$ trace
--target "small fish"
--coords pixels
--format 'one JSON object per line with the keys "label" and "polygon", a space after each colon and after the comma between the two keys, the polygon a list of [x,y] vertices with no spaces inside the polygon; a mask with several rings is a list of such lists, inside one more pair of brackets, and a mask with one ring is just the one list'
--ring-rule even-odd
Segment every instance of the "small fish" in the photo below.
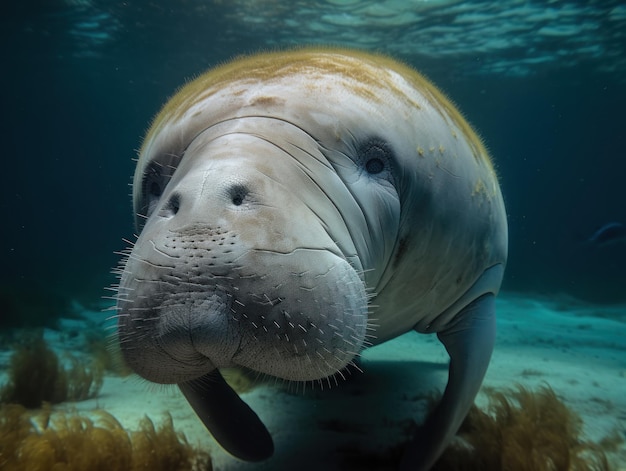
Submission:
{"label": "small fish", "polygon": [[593,233],[587,240],[587,244],[597,247],[605,246],[620,242],[626,242],[626,225],[618,222],[611,222],[602,226]]}

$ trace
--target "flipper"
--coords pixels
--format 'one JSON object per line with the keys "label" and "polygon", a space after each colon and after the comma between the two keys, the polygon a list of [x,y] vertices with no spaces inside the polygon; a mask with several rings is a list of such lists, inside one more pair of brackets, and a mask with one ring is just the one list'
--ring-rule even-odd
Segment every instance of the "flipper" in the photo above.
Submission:
{"label": "flipper", "polygon": [[248,461],[261,461],[268,458],[273,454],[274,448],[272,439],[268,431],[257,415],[238,395],[225,381],[217,369],[209,374],[194,380],[179,384],[180,389],[198,416],[216,440],[224,449],[237,458]]}
{"label": "flipper", "polygon": [[425,471],[430,469],[453,438],[468,412],[481,385],[488,366],[495,342],[496,323],[495,312],[495,295],[490,293],[478,298],[459,312],[452,323],[438,334],[438,338],[444,345],[450,357],[448,384],[440,402],[418,431],[405,452],[401,466],[401,471]]}

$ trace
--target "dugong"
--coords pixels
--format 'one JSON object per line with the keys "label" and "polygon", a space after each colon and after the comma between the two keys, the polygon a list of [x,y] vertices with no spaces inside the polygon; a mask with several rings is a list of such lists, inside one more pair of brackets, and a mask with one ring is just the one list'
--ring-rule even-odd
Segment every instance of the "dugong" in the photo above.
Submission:
{"label": "dugong", "polygon": [[305,48],[243,57],[209,71],[181,88],[155,117],[140,150],[133,183],[133,203],[138,237],[122,266],[117,305],[119,342],[126,362],[139,376],[156,383],[177,384],[208,430],[230,454],[247,461],[264,460],[274,452],[272,438],[256,414],[224,381],[218,369],[235,366],[289,381],[313,381],[348,369],[364,347],[384,342],[411,330],[437,334],[450,356],[448,383],[440,401],[404,452],[403,469],[429,469],[452,439],[479,391],[493,349],[495,333],[495,297],[500,287],[507,256],[506,210],[492,162],[479,138],[457,110],[431,83],[407,66],[384,56],[348,50]]}

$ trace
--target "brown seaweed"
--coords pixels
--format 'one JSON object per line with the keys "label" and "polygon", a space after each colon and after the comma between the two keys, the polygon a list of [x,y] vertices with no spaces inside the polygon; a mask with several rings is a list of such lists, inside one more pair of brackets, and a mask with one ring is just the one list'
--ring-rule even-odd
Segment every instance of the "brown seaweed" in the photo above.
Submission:
{"label": "brown seaweed", "polygon": [[219,370],[225,380],[229,385],[232,388],[239,394],[251,391],[256,387],[264,383],[264,380],[259,374],[244,368],[223,368]]}
{"label": "brown seaweed", "polygon": [[102,329],[95,328],[85,331],[85,345],[86,353],[90,354],[94,359],[95,363],[108,372],[123,377],[128,376],[133,373],[131,369],[124,360],[120,349],[118,340],[115,336],[107,337]]}
{"label": "brown seaweed", "polygon": [[75,357],[69,357],[70,367],[66,369],[57,355],[47,344],[43,337],[43,331],[30,332],[24,336],[10,360],[8,375],[8,382],[0,390],[0,403],[13,403],[20,404],[28,408],[38,408],[45,402],[54,404],[66,401],[78,401],[96,396],[102,386],[103,374],[102,368],[96,363],[87,363]]}
{"label": "brown seaweed", "polygon": [[437,471],[448,470],[481,470],[542,471],[602,471],[610,469],[606,454],[600,445],[581,438],[582,420],[560,400],[552,389],[547,386],[533,392],[519,385],[515,390],[489,393],[489,404],[487,412],[473,406],[459,433],[460,438],[445,453],[433,469]]}
{"label": "brown seaweed", "polygon": [[[598,444],[581,438],[582,420],[560,400],[551,388],[545,387],[533,392],[518,385],[517,389],[488,393],[489,404],[485,412],[474,405],[463,424],[457,437],[434,466],[432,471],[609,471],[610,467],[605,451],[615,451],[620,437],[613,434]],[[406,442],[395,445],[384,452],[371,453],[358,446],[344,447],[337,452],[343,457],[341,470],[379,471],[398,469],[405,447],[410,445]],[[415,423],[402,424],[409,437],[415,429]]]}
{"label": "brown seaweed", "polygon": [[127,432],[114,416],[104,411],[97,411],[97,420],[71,413],[57,412],[53,414],[49,406],[44,407],[39,417],[33,417],[24,407],[12,404],[0,407],[0,469],[7,471],[29,470],[34,471],[62,470],[67,471],[139,471],[143,470],[158,471],[210,471],[212,467],[209,455],[190,446],[184,435],[176,432],[170,415],[158,428],[147,416],[140,422],[138,431]]}

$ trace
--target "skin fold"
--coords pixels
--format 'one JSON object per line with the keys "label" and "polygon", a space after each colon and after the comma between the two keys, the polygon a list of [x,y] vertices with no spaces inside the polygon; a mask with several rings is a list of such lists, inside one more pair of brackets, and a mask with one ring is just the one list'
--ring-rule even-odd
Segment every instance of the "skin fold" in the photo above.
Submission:
{"label": "skin fold", "polygon": [[139,375],[152,382],[177,384],[204,424],[227,451],[241,459],[258,462],[274,453],[271,437],[257,416],[222,379],[218,368],[237,366],[292,382],[323,379],[348,367],[365,346],[379,344],[411,330],[437,334],[450,356],[449,379],[442,400],[405,452],[404,469],[428,469],[451,440],[472,403],[486,371],[495,340],[495,297],[501,284],[507,253],[507,230],[504,204],[493,165],[480,140],[452,104],[417,72],[386,57],[348,50],[303,49],[250,56],[213,69],[182,88],[156,116],[141,148],[132,190],[138,237],[123,265],[117,304],[120,344],[126,361]]}

